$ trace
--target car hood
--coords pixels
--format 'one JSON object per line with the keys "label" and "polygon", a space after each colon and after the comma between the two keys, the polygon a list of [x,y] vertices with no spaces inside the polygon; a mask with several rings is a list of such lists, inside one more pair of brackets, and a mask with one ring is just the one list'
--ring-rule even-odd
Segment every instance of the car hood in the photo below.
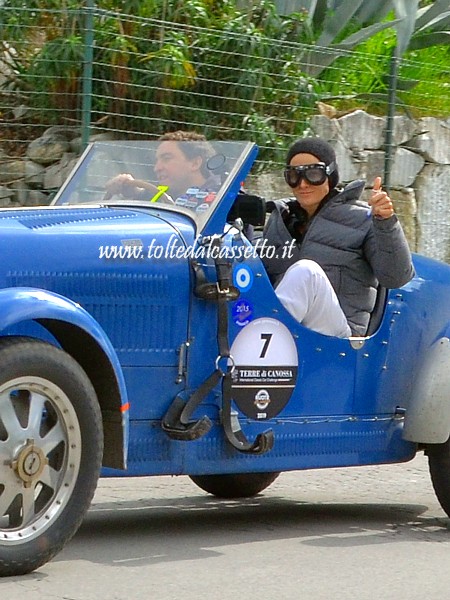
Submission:
{"label": "car hood", "polygon": [[[174,259],[174,248],[186,248],[194,244],[194,225],[188,217],[173,213],[161,213],[156,209],[136,209],[98,206],[69,208],[47,207],[33,209],[0,211],[0,225],[2,233],[0,240],[0,249],[3,261],[0,270],[0,285],[4,287],[10,285],[32,285],[32,280],[24,274],[34,273],[71,271],[97,273],[112,270],[137,272],[148,270],[149,266],[164,269],[167,264]],[[180,250],[178,257],[186,256]]]}
{"label": "car hood", "polygon": [[165,245],[174,235],[184,245],[191,245],[194,241],[194,225],[188,217],[174,213],[161,213],[154,209],[135,209],[116,207],[80,207],[73,208],[46,207],[33,209],[17,210],[6,209],[0,212],[0,244],[2,248],[3,263],[33,262],[34,252],[41,257],[46,256],[56,264],[61,261],[61,252],[66,258],[70,254],[73,261],[80,260],[96,251],[102,246],[136,243]]}
{"label": "car hood", "polygon": [[46,290],[71,300],[86,310],[103,329],[111,342],[122,364],[130,366],[175,366],[178,360],[177,350],[186,338],[191,280],[190,262],[186,250],[194,241],[194,223],[187,217],[166,212],[161,216],[156,208],[137,209],[87,206],[76,208],[50,208],[0,211],[0,252],[2,259],[0,266],[0,288],[19,288],[32,295],[35,290]]}

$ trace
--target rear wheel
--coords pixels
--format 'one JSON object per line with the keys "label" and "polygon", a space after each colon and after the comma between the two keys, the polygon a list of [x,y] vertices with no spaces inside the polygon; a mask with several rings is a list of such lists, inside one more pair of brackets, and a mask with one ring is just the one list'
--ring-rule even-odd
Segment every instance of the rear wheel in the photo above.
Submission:
{"label": "rear wheel", "polygon": [[450,518],[450,439],[442,444],[434,444],[427,446],[426,452],[428,456],[430,474],[434,490],[441,506]]}
{"label": "rear wheel", "polygon": [[96,487],[102,456],[102,441],[101,416],[95,392],[85,372],[67,353],[49,344],[26,338],[5,338],[0,341],[0,576],[20,575],[31,572],[52,558],[76,532],[89,506]]}
{"label": "rear wheel", "polygon": [[251,497],[256,495],[268,487],[279,476],[280,472],[265,472],[263,473],[225,474],[215,475],[208,475],[190,476],[190,479],[199,487],[205,491],[218,497],[227,499]]}

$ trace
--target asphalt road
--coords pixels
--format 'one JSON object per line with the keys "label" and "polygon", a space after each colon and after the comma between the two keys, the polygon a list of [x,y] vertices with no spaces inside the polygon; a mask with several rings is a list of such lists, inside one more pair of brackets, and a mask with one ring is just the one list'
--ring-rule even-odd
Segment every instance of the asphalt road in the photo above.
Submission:
{"label": "asphalt road", "polygon": [[185,477],[163,477],[101,480],[91,509],[77,535],[55,559],[31,575],[0,580],[1,597],[10,600],[240,600],[244,598],[263,600],[447,600],[450,596],[450,523],[434,496],[425,457],[418,455],[412,462],[400,465],[285,473],[260,496],[245,501],[224,501],[205,494]]}

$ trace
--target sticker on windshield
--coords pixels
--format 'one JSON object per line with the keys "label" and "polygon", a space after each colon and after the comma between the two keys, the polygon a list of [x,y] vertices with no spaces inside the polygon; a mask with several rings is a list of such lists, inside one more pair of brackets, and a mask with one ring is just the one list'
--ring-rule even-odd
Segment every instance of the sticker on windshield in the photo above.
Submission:
{"label": "sticker on windshield", "polygon": [[210,205],[205,202],[203,202],[203,203],[196,207],[196,213],[202,213],[206,211],[210,208]]}
{"label": "sticker on windshield", "polygon": [[152,203],[157,202],[158,199],[169,190],[169,186],[163,185],[158,185],[157,188],[159,191],[151,198],[150,202]]}
{"label": "sticker on windshield", "polygon": [[281,322],[271,318],[259,318],[249,323],[239,332],[232,345],[230,353],[234,360],[235,368],[233,372],[232,393],[234,401],[243,414],[253,419],[262,420],[272,418],[281,412],[288,402],[296,384],[298,369],[298,357],[295,342],[287,327]]}

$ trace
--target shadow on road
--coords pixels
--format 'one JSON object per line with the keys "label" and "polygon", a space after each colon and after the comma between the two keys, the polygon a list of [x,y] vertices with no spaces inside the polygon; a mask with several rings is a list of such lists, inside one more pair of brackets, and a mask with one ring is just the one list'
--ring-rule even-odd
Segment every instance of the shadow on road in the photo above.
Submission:
{"label": "shadow on road", "polygon": [[274,540],[297,539],[299,545],[322,547],[344,547],[403,542],[431,542],[448,541],[447,519],[422,516],[428,509],[424,505],[394,504],[306,503],[274,496],[262,496],[238,501],[220,500],[211,496],[194,496],[170,499],[135,500],[96,504],[88,514],[76,536],[54,561],[80,560],[114,566],[135,566],[177,561],[201,559],[221,555],[221,547]]}

